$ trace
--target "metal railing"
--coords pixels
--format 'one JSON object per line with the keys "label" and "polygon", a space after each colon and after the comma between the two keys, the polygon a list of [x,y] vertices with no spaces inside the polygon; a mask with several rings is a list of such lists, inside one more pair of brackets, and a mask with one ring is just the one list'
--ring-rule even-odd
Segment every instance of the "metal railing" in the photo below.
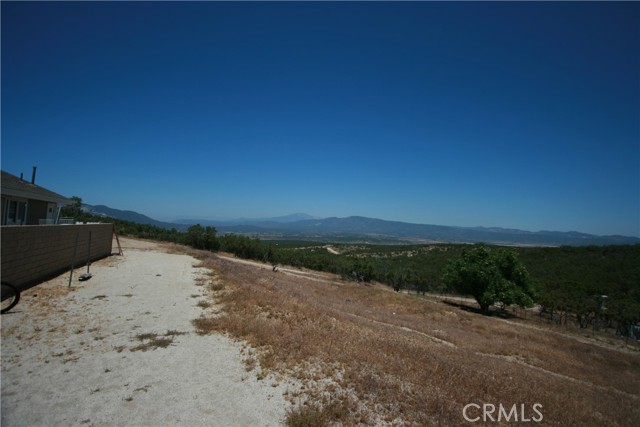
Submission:
{"label": "metal railing", "polygon": [[75,219],[71,218],[60,218],[57,222],[53,219],[39,219],[39,225],[71,225],[75,224]]}

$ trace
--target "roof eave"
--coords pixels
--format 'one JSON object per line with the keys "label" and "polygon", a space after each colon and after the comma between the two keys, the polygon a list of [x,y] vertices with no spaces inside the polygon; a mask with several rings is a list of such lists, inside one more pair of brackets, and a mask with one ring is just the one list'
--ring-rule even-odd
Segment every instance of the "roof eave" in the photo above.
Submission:
{"label": "roof eave", "polygon": [[33,200],[43,201],[53,203],[60,205],[70,205],[74,203],[71,199],[60,196],[58,197],[51,195],[34,194],[27,191],[22,191],[14,189],[2,188],[2,196],[9,196]]}

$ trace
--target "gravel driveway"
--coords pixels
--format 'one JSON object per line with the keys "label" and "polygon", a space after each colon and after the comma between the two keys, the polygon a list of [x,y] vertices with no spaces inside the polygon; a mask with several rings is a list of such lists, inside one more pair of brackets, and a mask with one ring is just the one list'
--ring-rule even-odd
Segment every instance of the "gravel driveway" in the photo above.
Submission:
{"label": "gravel driveway", "polygon": [[255,371],[247,371],[242,361],[242,344],[220,335],[197,336],[191,321],[203,313],[197,302],[212,300],[204,283],[209,278],[208,271],[197,267],[198,261],[190,256],[168,253],[155,244],[121,238],[125,255],[106,258],[91,266],[92,279],[81,283],[77,279],[84,269],[76,269],[71,290],[67,289],[68,273],[24,292],[19,305],[1,317],[2,340],[1,345],[2,377],[1,426],[113,426],[281,426],[288,404],[283,395],[293,385],[271,377],[258,379]]}

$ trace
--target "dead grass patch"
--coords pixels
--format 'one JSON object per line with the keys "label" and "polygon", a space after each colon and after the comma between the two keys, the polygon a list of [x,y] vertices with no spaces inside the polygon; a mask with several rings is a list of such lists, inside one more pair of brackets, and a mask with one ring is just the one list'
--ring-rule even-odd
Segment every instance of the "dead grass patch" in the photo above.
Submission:
{"label": "dead grass patch", "polygon": [[212,283],[209,285],[209,289],[212,291],[219,291],[224,290],[224,285],[223,283],[215,282],[216,283]]}
{"label": "dead grass patch", "polygon": [[156,333],[146,333],[138,334],[135,338],[143,343],[137,346],[130,348],[130,351],[134,352],[137,351],[141,351],[145,352],[149,350],[154,350],[158,348],[166,348],[173,343],[175,337],[179,335],[183,335],[187,333],[173,330],[169,330],[163,335],[159,335]]}
{"label": "dead grass patch", "polygon": [[206,335],[214,332],[218,332],[220,330],[216,322],[216,318],[202,316],[198,318],[193,320],[192,319],[192,323],[196,329],[196,333],[200,335]]}
{"label": "dead grass patch", "polygon": [[205,300],[200,300],[196,305],[201,308],[206,309],[211,307],[212,305],[213,307],[213,303],[210,302]]}
{"label": "dead grass patch", "polygon": [[289,427],[324,427],[329,425],[346,419],[349,413],[352,409],[349,404],[348,400],[335,400],[326,405],[316,402],[306,403],[298,405],[287,412],[285,425]]}
{"label": "dead grass patch", "polygon": [[203,266],[212,269],[226,289],[214,297],[225,309],[215,316],[204,316],[192,322],[200,335],[219,331],[244,340],[253,348],[262,373],[273,372],[294,375],[304,386],[290,396],[296,406],[289,411],[287,425],[331,425],[388,424],[425,426],[464,424],[462,409],[468,403],[489,403],[506,406],[542,404],[545,426],[596,426],[607,420],[611,425],[632,426],[640,417],[640,354],[620,351],[579,341],[573,337],[530,325],[528,320],[506,320],[485,316],[437,301],[393,292],[383,286],[372,286],[276,273],[268,270],[211,256],[203,261]]}

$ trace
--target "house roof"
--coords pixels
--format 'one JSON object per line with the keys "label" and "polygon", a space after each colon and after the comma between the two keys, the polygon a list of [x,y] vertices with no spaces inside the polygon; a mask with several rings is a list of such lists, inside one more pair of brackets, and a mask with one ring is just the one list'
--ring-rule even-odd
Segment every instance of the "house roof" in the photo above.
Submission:
{"label": "house roof", "polygon": [[11,174],[1,170],[1,180],[0,184],[2,196],[9,196],[55,203],[67,205],[74,203],[72,200],[59,194],[42,187],[21,179]]}

